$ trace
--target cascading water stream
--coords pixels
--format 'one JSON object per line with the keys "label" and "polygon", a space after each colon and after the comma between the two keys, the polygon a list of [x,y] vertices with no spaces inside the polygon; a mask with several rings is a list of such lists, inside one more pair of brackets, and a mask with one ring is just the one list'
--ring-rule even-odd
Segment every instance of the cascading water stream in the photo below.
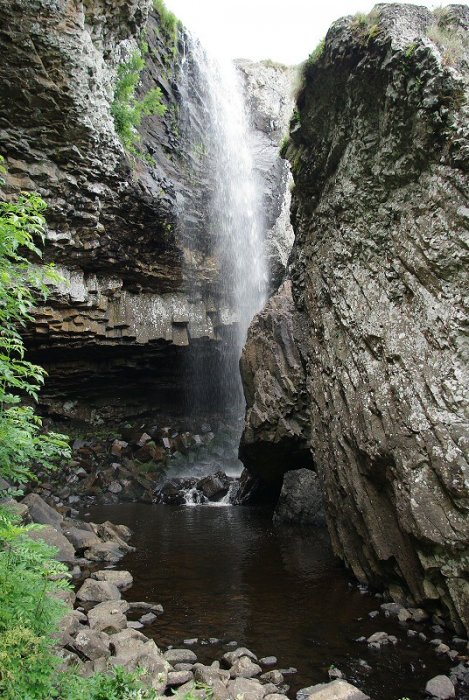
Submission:
{"label": "cascading water stream", "polygon": [[[182,205],[180,216],[180,233],[185,241],[186,257],[194,264],[196,246],[194,236],[203,236],[209,253],[219,266],[216,283],[212,290],[218,312],[219,356],[216,365],[196,351],[189,352],[189,401],[193,411],[203,410],[208,385],[217,386],[218,406],[240,433],[244,411],[244,400],[238,364],[249,324],[266,300],[267,278],[264,251],[264,224],[261,205],[262,195],[261,183],[256,176],[251,148],[252,138],[241,83],[234,64],[230,61],[213,59],[201,46],[198,40],[189,35],[183,61],[183,75],[181,83],[181,119],[190,156],[187,163],[191,185]],[[186,264],[186,278],[191,299],[196,302],[203,293],[190,266]],[[195,213],[199,219],[202,212],[204,231],[194,230]]]}

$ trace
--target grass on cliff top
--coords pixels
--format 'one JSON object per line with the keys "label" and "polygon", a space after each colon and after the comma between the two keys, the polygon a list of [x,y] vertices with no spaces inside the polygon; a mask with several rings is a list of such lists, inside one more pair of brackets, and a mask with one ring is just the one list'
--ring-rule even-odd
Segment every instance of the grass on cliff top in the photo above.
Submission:
{"label": "grass on cliff top", "polygon": [[427,33],[428,37],[441,51],[443,65],[450,66],[454,66],[462,61],[469,51],[469,38],[466,31],[461,26],[455,26],[450,8],[444,7],[434,9],[433,14],[435,21],[429,29]]}
{"label": "grass on cliff top", "polygon": [[173,53],[177,52],[178,38],[179,30],[181,26],[181,22],[166,6],[164,0],[153,0],[153,8],[159,17],[161,27],[168,37],[172,42]]}

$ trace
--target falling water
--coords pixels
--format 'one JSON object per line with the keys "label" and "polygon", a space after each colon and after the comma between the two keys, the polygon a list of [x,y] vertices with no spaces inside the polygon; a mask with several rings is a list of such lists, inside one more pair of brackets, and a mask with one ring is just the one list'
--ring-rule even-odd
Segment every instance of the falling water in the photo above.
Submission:
{"label": "falling water", "polygon": [[[204,226],[212,253],[219,264],[218,306],[221,310],[221,325],[233,328],[230,334],[221,345],[221,359],[217,378],[215,368],[193,364],[193,374],[204,374],[203,381],[219,383],[223,409],[239,419],[243,416],[244,406],[238,363],[251,319],[264,303],[266,294],[266,271],[263,246],[264,230],[261,202],[261,186],[256,176],[251,149],[251,134],[241,84],[234,64],[230,61],[217,60],[209,56],[196,40],[189,36],[181,96],[186,115],[185,122],[188,140],[194,150],[203,154],[204,169],[195,172],[195,191],[185,203],[185,212],[191,222],[193,218],[190,208],[196,206],[205,208]],[[194,88],[190,91],[191,78],[197,86],[195,92],[199,105],[198,111],[194,106]]]}

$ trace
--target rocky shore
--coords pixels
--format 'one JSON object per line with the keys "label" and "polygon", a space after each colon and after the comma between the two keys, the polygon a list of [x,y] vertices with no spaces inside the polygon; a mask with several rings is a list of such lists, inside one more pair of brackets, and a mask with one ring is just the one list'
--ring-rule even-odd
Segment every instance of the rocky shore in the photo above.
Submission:
{"label": "rocky shore", "polygon": [[[143,668],[145,682],[161,695],[174,696],[181,700],[189,693],[200,700],[264,700],[286,700],[296,668],[281,669],[275,656],[258,658],[254,652],[231,641],[223,645],[223,651],[209,663],[200,663],[193,648],[200,640],[184,639],[184,647],[162,649],[145,632],[164,612],[162,605],[152,601],[126,601],[125,594],[133,584],[133,576],[128,570],[115,568],[119,561],[134,549],[129,543],[132,533],[128,527],[107,521],[97,524],[71,516],[71,508],[62,506],[60,511],[51,506],[36,493],[29,493],[21,502],[9,501],[22,516],[24,521],[42,524],[44,529],[31,534],[58,548],[57,558],[70,567],[75,589],[63,595],[71,609],[63,621],[57,647],[65,667],[77,666],[83,675],[120,666],[130,671]],[[356,642],[383,654],[400,643],[397,637],[380,630],[380,621],[389,618],[397,620],[409,639],[416,638],[427,641],[433,647],[435,655],[448,660],[448,674],[431,677],[425,687],[426,696],[441,699],[463,696],[469,687],[469,646],[467,640],[455,636],[449,641],[447,631],[421,608],[407,608],[396,602],[382,602],[382,596],[376,595],[381,605],[369,615],[376,623],[377,631],[369,636],[358,638]],[[296,691],[296,700],[367,700],[368,696],[348,681],[338,667],[330,666],[328,673],[330,680]],[[208,640],[217,644],[218,651],[221,640]]]}

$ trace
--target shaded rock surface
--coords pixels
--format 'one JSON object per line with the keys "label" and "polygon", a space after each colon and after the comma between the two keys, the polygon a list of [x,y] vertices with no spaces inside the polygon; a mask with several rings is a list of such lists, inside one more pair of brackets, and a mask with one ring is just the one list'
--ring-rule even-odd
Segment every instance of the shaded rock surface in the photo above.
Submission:
{"label": "shaded rock surface", "polygon": [[[448,615],[457,629],[469,628],[468,541],[467,427],[465,387],[468,381],[464,352],[466,335],[464,298],[466,249],[463,240],[469,219],[466,199],[469,144],[467,133],[467,6],[454,5],[434,14],[415,6],[379,5],[364,22],[348,17],[336,22],[327,33],[324,51],[308,63],[287,150],[295,181],[292,216],[296,236],[292,261],[293,296],[306,330],[299,349],[305,358],[307,399],[300,402],[309,411],[314,462],[324,484],[328,523],[335,551],[349,564],[359,581],[388,586],[397,601],[429,606],[440,615]],[[258,377],[263,394],[276,406],[279,382],[266,387]],[[452,51],[447,32],[453,33],[459,49]],[[265,311],[253,322],[253,328],[264,321]],[[252,431],[249,411],[246,432]]]}
{"label": "shaded rock surface", "polygon": [[304,343],[304,319],[296,313],[291,294],[291,281],[284,284],[255,318],[250,327],[240,363],[240,367],[247,407],[245,425],[239,451],[240,458],[251,473],[280,490],[283,474],[288,470],[313,466],[309,438],[310,433],[305,368],[302,350]]}
{"label": "shaded rock surface", "polygon": [[273,516],[274,522],[294,523],[302,525],[309,525],[322,526],[326,524],[322,493],[322,489],[318,475],[313,471],[306,469],[288,471],[284,476],[281,492]]}

